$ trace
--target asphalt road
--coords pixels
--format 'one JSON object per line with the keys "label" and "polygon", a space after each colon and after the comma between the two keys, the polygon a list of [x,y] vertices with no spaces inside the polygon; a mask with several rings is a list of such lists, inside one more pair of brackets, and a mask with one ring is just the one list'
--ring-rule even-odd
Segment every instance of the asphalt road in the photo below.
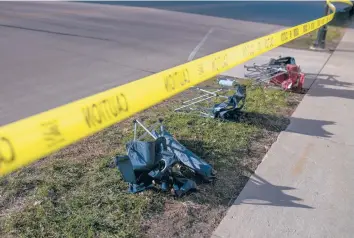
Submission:
{"label": "asphalt road", "polygon": [[198,52],[196,58],[212,53],[278,30],[281,26],[176,12],[155,9],[105,5],[85,3],[58,2],[32,3],[0,2],[0,126],[47,110],[86,96],[120,85],[185,62],[190,54],[212,27],[213,31]]}

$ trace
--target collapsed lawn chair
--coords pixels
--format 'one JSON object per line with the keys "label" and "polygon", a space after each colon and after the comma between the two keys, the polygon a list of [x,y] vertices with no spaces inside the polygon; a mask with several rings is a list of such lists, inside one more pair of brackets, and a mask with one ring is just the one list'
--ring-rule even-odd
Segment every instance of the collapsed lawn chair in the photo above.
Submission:
{"label": "collapsed lawn chair", "polygon": [[[191,89],[196,91],[201,94],[201,96],[197,96],[189,100],[182,102],[182,106],[179,107],[174,110],[176,112],[182,112],[195,113],[204,117],[218,118],[225,119],[235,119],[241,111],[245,104],[246,94],[246,86],[239,84],[231,77],[223,76],[219,76],[218,81],[220,88],[214,90],[216,91],[209,91],[212,89],[204,89],[197,87],[192,87]],[[215,103],[220,100],[222,102]]]}
{"label": "collapsed lawn chair", "polygon": [[[122,175],[124,181],[129,183],[129,187],[128,191],[132,193],[137,193],[149,188],[159,188],[163,191],[167,191],[171,189],[174,195],[178,197],[182,196],[188,192],[196,190],[196,181],[201,180],[208,182],[212,182],[215,178],[215,172],[211,166],[181,144],[168,132],[164,128],[161,123],[160,132],[147,129],[140,121],[134,120],[134,140],[126,144],[127,155],[123,156],[116,156],[115,161],[118,168]],[[144,129],[146,133],[136,140],[137,130],[137,125],[139,125]],[[154,140],[150,142],[140,140],[148,133]]]}
{"label": "collapsed lawn chair", "polygon": [[300,66],[296,65],[295,58],[293,57],[280,57],[277,59],[270,59],[269,63],[261,65],[254,64],[251,66],[244,66],[244,67],[248,73],[245,73],[245,77],[253,80],[257,83],[261,84],[265,84],[267,86],[274,86],[282,88],[284,90],[301,91],[303,87],[305,76],[301,71]]}

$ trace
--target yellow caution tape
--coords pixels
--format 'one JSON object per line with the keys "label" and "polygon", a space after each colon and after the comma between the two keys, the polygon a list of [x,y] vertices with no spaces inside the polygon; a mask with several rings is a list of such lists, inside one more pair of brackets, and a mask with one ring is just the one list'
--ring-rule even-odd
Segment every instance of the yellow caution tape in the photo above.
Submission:
{"label": "yellow caution tape", "polygon": [[[4,175],[29,164],[79,140],[110,126],[177,94],[191,87],[200,83],[268,51],[284,44],[319,28],[332,20],[336,10],[335,6],[328,0],[326,1],[332,11],[330,15],[268,35],[204,57],[141,79],[53,109],[4,126],[0,128],[0,175]],[[335,1],[352,5],[351,1],[343,0]]]}

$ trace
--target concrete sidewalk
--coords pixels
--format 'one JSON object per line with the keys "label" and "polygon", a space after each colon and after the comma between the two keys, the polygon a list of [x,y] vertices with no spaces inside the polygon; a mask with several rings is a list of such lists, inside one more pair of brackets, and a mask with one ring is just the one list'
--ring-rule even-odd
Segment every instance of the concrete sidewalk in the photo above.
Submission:
{"label": "concrete sidewalk", "polygon": [[336,51],[329,58],[326,64],[293,115],[288,129],[280,134],[278,140],[274,143],[262,162],[220,224],[213,234],[213,238],[222,237],[281,237],[354,237],[354,71],[354,32],[353,27],[347,31]]}

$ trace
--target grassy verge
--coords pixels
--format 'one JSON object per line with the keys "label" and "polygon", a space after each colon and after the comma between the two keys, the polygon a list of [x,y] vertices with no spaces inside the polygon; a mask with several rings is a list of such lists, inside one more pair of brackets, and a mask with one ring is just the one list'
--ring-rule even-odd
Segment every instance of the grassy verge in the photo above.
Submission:
{"label": "grassy verge", "polygon": [[126,193],[127,186],[112,162],[112,158],[116,153],[125,154],[124,146],[132,137],[132,119],[125,121],[65,149],[37,163],[0,179],[0,237],[158,237],[208,237],[219,223],[232,200],[236,198],[248,179],[280,132],[285,129],[289,121],[288,117],[301,99],[301,95],[271,89],[255,88],[248,86],[246,108],[247,113],[243,115],[238,123],[221,121],[193,116],[173,113],[172,109],[181,99],[190,96],[187,92],[142,113],[136,116],[147,123],[155,121],[163,116],[166,128],[182,143],[198,155],[212,164],[217,171],[218,180],[213,184],[203,184],[198,186],[199,191],[179,200],[174,199],[166,194],[149,191],[134,195]]}
{"label": "grassy verge", "polygon": [[[326,41],[326,48],[330,49],[334,49],[339,43],[343,36],[345,32],[345,28],[344,28],[340,26],[328,26],[327,30]],[[292,41],[284,45],[284,47],[300,49],[309,49],[309,47],[313,45],[317,37],[318,30],[316,30],[299,38]]]}
{"label": "grassy verge", "polygon": [[[343,36],[345,32],[345,28],[349,25],[350,21],[349,14],[350,6],[342,11],[336,13],[334,18],[329,24],[327,29],[326,42],[326,49],[335,49],[339,43]],[[284,45],[284,47],[300,49],[309,49],[309,47],[313,45],[317,37],[318,30],[316,30]]]}

